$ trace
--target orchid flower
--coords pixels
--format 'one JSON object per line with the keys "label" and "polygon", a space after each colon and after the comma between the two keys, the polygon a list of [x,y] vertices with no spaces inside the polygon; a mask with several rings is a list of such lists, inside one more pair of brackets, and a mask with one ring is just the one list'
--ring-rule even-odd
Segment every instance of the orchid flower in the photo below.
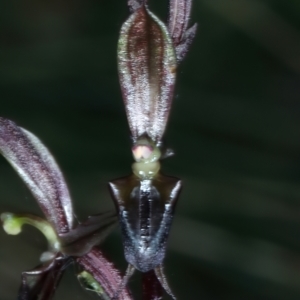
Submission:
{"label": "orchid flower", "polygon": [[128,264],[121,290],[136,269],[144,273],[143,280],[145,287],[152,286],[152,290],[158,290],[148,299],[161,299],[161,289],[153,287],[162,287],[175,300],[174,294],[168,284],[163,268],[167,242],[176,205],[182,185],[180,179],[162,174],[160,160],[165,157],[170,155],[172,151],[164,149],[162,140],[166,127],[172,103],[177,69],[179,63],[185,56],[196,32],[196,24],[188,29],[191,7],[191,0],[171,0],[168,26],[150,11],[145,0],[128,0],[131,14],[121,27],[118,48],[118,62],[119,78],[125,109],[133,143],[132,152],[135,161],[132,166],[132,175],[113,180],[109,182],[110,191],[118,212],[119,220],[122,232],[124,254]]}
{"label": "orchid flower", "polygon": [[[46,219],[27,214],[21,215],[6,212],[1,214],[1,220],[5,231],[9,234],[20,234],[23,224],[29,224],[41,231],[48,241],[48,248],[40,257],[41,264],[32,270],[23,272],[21,284],[18,295],[18,300],[48,300],[52,298],[66,267],[72,263],[79,265],[80,271],[78,278],[84,287],[95,292],[103,299],[110,299],[114,297],[115,291],[122,281],[121,276],[111,263],[107,261],[99,249],[95,245],[99,244],[113,228],[117,222],[115,214],[107,213],[89,217],[86,222],[78,222],[75,217],[70,196],[66,183],[58,166],[51,154],[38,138],[28,131],[18,126],[13,122],[0,117],[0,152],[7,160],[15,170],[30,190],[44,214]],[[126,300],[132,299],[128,290],[124,289],[119,295],[119,299]]]}
{"label": "orchid flower", "polygon": [[132,150],[134,161],[132,167],[133,175],[117,179],[109,182],[110,192],[115,203],[122,232],[124,251],[128,267],[123,279],[118,272],[96,246],[105,238],[116,224],[117,218],[116,213],[107,213],[89,217],[86,221],[80,222],[76,219],[68,189],[60,169],[51,154],[36,136],[9,120],[0,117],[0,152],[12,166],[33,194],[46,219],[27,214],[18,215],[6,212],[0,215],[4,230],[9,234],[19,234],[24,224],[32,225],[43,233],[48,242],[48,248],[40,257],[41,264],[32,270],[23,272],[21,284],[18,296],[18,300],[51,300],[65,269],[72,263],[79,265],[78,279],[85,288],[96,293],[104,300],[128,300],[133,299],[125,285],[136,268],[143,273],[143,299],[148,300],[161,300],[163,289],[175,300],[175,297],[168,284],[163,268],[167,241],[176,205],[181,188],[181,179],[165,175],[160,172],[160,160],[174,153],[169,149],[164,149],[162,141],[171,108],[178,65],[185,56],[196,33],[196,24],[188,28],[192,0],[170,0],[169,21],[165,24],[149,10],[146,0],[127,0],[131,14],[122,26],[118,46],[118,65],[120,82],[125,108],[133,142]]}

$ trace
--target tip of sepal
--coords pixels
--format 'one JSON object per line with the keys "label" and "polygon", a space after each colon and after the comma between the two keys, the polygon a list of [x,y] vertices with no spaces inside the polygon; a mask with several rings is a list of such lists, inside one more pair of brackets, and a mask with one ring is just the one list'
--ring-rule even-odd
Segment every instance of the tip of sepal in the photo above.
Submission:
{"label": "tip of sepal", "polygon": [[177,61],[178,63],[182,61],[185,57],[193,41],[199,24],[196,23],[186,31],[181,42],[176,46],[176,53]]}
{"label": "tip of sepal", "polygon": [[146,0],[128,0],[128,5],[131,12],[133,12],[140,8],[142,6],[146,4]]}
{"label": "tip of sepal", "polygon": [[176,300],[176,298],[171,289],[167,281],[165,274],[164,275],[163,265],[161,265],[154,269],[154,271],[156,276],[162,287],[163,287],[167,294],[168,294],[173,298],[171,299]]}
{"label": "tip of sepal", "polygon": [[136,270],[134,266],[130,264],[128,264],[128,266],[126,270],[125,274],[120,284],[115,292],[113,297],[112,300],[118,300],[122,292],[125,288],[128,283],[129,279],[131,278],[135,271]]}

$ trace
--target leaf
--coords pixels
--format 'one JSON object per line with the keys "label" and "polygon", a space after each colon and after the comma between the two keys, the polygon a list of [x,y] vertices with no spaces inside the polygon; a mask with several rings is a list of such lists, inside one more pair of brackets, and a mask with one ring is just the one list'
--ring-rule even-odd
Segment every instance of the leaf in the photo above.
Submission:
{"label": "leaf", "polygon": [[26,130],[19,127],[13,122],[4,118],[0,118],[0,153],[6,158],[26,184],[38,202],[39,205],[49,222],[53,224],[58,234],[68,232],[73,226],[73,210],[69,192],[62,174],[55,160],[47,149],[36,136]]}
{"label": "leaf", "polygon": [[176,57],[173,45],[166,26],[144,6],[142,6],[134,12],[122,26],[118,46],[118,65],[120,82],[128,120],[133,139],[135,140],[143,134],[147,134],[154,142],[158,143],[161,139],[165,129],[171,106],[175,81],[176,65]]}

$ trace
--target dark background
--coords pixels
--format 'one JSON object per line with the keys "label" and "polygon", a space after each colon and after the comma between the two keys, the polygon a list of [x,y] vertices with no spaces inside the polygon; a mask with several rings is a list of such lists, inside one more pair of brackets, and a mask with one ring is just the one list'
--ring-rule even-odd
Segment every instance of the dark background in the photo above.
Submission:
{"label": "dark background", "polygon": [[[300,52],[300,0],[194,0],[192,20],[200,25],[196,38],[187,57],[179,69],[176,93],[166,135],[166,143],[175,150],[177,156],[163,161],[163,172],[182,178],[184,183],[171,234],[165,266],[168,279],[178,299],[225,299],[288,300],[300,298]],[[116,46],[120,27],[129,14],[124,0],[1,0],[0,5],[0,115],[13,120],[42,139],[57,159],[69,185],[77,215],[81,217],[114,208],[106,186],[107,181],[131,173],[130,137],[118,83],[116,60]],[[44,238],[32,228],[25,228],[20,236],[8,236],[0,229],[0,300],[15,299],[20,280],[20,272],[37,266],[40,254],[47,248]],[[0,211],[41,213],[30,193],[5,160],[0,157]],[[75,269],[69,268],[55,299],[97,299],[79,287],[74,276]],[[118,229],[103,244],[103,251],[123,272],[126,268]],[[162,19],[166,19],[167,0],[149,0],[151,9]],[[140,277],[138,273],[131,279],[131,286],[139,289]]]}

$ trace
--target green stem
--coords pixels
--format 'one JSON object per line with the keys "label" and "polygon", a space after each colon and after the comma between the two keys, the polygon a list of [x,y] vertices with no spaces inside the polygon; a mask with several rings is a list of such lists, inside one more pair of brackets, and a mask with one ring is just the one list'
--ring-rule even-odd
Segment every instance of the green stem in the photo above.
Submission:
{"label": "green stem", "polygon": [[32,215],[16,215],[12,213],[7,212],[0,214],[0,218],[3,224],[3,227],[6,233],[12,235],[16,235],[20,233],[23,225],[27,224],[32,226],[38,229],[46,238],[48,242],[50,249],[58,251],[60,248],[60,243],[58,239],[57,235],[50,223],[43,219],[39,217]]}

